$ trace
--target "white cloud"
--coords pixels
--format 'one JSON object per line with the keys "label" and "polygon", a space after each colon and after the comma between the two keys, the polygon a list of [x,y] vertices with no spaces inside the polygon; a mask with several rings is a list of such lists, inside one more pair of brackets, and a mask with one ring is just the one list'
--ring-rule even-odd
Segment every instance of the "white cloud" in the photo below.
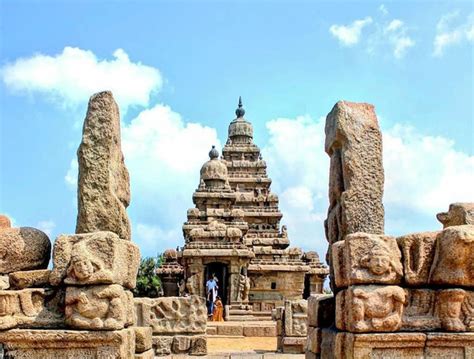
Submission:
{"label": "white cloud", "polygon": [[35,227],[46,233],[50,239],[56,226],[55,222],[51,220],[45,220],[43,221],[39,221],[36,225]]}
{"label": "white cloud", "polygon": [[54,56],[39,54],[26,58],[21,58],[11,63],[4,65],[0,70],[0,75],[6,87],[15,92],[30,94],[38,93],[45,95],[62,106],[73,107],[86,102],[93,93],[104,90],[111,90],[124,113],[131,105],[148,106],[151,94],[160,90],[162,85],[162,77],[158,69],[144,65],[139,62],[131,62],[126,52],[121,49],[114,50],[113,59],[100,59],[92,51],[71,47],[65,47],[61,53]]}
{"label": "white cloud", "polygon": [[442,16],[438,22],[436,28],[436,34],[433,43],[434,48],[433,51],[433,56],[437,57],[441,57],[447,47],[460,44],[465,41],[471,42],[474,41],[474,14],[471,13],[464,22],[459,21],[460,15],[459,11],[454,11]]}
{"label": "white cloud", "polygon": [[395,205],[399,207],[406,207],[420,213],[433,216],[438,212],[447,209],[450,203],[459,202],[474,201],[474,194],[471,188],[474,181],[474,156],[470,156],[455,149],[453,141],[441,136],[425,136],[419,133],[412,126],[396,125],[390,129],[384,132],[384,163],[386,175],[385,186],[385,204],[390,205]]}
{"label": "white cloud", "polygon": [[337,38],[342,45],[347,46],[352,46],[358,43],[360,39],[362,30],[364,27],[372,23],[372,18],[370,17],[363,18],[365,19],[356,20],[349,25],[337,25],[335,24],[331,26],[329,30],[333,36]]}
{"label": "white cloud", "polygon": [[[404,57],[408,49],[415,46],[415,41],[408,33],[408,28],[401,19],[393,19],[388,22],[376,19],[374,20],[369,16],[364,19],[354,21],[350,26],[336,25],[330,26],[330,31],[344,46],[352,46],[361,42],[361,32],[363,27],[371,23],[375,23],[370,32],[368,32],[368,38],[366,42],[367,53],[374,54],[377,48],[384,47],[390,48],[394,57],[398,59]],[[384,17],[389,14],[384,5],[380,5],[379,10]]]}
{"label": "white cloud", "polygon": [[384,4],[381,4],[378,9],[379,9],[379,10],[382,14],[384,16],[388,15],[389,11],[388,13],[388,10]]}
{"label": "white cloud", "polygon": [[383,36],[389,43],[393,49],[393,55],[398,59],[403,58],[409,48],[415,46],[415,41],[411,37],[407,35],[407,28],[403,21],[399,19],[393,19],[384,28],[383,32]]}

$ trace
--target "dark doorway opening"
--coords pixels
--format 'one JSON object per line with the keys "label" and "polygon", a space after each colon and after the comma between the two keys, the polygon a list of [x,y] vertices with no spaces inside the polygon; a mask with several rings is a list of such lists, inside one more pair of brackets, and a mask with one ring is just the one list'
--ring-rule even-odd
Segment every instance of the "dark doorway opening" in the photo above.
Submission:
{"label": "dark doorway opening", "polygon": [[228,282],[228,276],[227,265],[223,263],[217,262],[210,263],[206,265],[206,283],[210,276],[215,275],[218,281],[217,286],[218,284],[218,294],[222,300],[222,304],[229,304],[227,300],[228,298],[227,292]]}

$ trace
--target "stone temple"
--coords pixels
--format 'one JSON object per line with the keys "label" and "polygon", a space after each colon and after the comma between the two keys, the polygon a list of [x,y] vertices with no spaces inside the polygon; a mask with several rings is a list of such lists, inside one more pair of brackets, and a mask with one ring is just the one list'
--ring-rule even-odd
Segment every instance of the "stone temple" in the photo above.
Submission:
{"label": "stone temple", "polygon": [[187,293],[205,296],[205,284],[210,275],[215,274],[219,284],[218,292],[226,307],[226,320],[245,320],[270,319],[272,310],[284,304],[285,300],[298,300],[313,294],[322,293],[323,283],[328,273],[327,267],[320,262],[316,252],[303,253],[302,249],[290,247],[286,225],[280,226],[282,214],[278,206],[278,196],[270,191],[271,181],[267,174],[267,167],[259,148],[254,142],[252,124],[244,118],[245,112],[240,98],[236,118],[229,124],[227,141],[220,156],[214,145],[209,153],[210,158],[201,168],[199,186],[193,195],[194,208],[187,210],[187,221],[183,224],[184,246],[176,252],[169,250],[165,252],[166,262],[158,271],[164,284],[165,294],[170,296]]}

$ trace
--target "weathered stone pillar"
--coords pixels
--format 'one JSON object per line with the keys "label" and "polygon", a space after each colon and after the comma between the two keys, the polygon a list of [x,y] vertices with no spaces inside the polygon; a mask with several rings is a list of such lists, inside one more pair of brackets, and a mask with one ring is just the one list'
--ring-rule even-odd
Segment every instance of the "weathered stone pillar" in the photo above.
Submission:
{"label": "weathered stone pillar", "polygon": [[119,109],[110,91],[96,93],[90,99],[83,129],[82,141],[77,152],[79,167],[78,190],[78,212],[76,228],[76,233],[88,233],[98,231],[110,231],[115,233],[122,239],[131,240],[130,222],[126,210],[130,202],[130,191],[129,174],[125,165],[121,147],[120,120]]}

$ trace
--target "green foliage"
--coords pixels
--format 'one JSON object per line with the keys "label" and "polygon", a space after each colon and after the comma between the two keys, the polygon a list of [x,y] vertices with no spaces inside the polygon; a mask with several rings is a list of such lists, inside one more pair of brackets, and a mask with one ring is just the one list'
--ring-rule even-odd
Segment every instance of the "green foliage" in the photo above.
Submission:
{"label": "green foliage", "polygon": [[163,257],[160,253],[156,258],[150,257],[142,258],[140,264],[139,269],[137,275],[137,283],[136,287],[133,291],[135,297],[148,297],[155,298],[160,296],[161,288],[161,283],[159,278],[156,273],[156,269],[160,266],[163,261]]}

